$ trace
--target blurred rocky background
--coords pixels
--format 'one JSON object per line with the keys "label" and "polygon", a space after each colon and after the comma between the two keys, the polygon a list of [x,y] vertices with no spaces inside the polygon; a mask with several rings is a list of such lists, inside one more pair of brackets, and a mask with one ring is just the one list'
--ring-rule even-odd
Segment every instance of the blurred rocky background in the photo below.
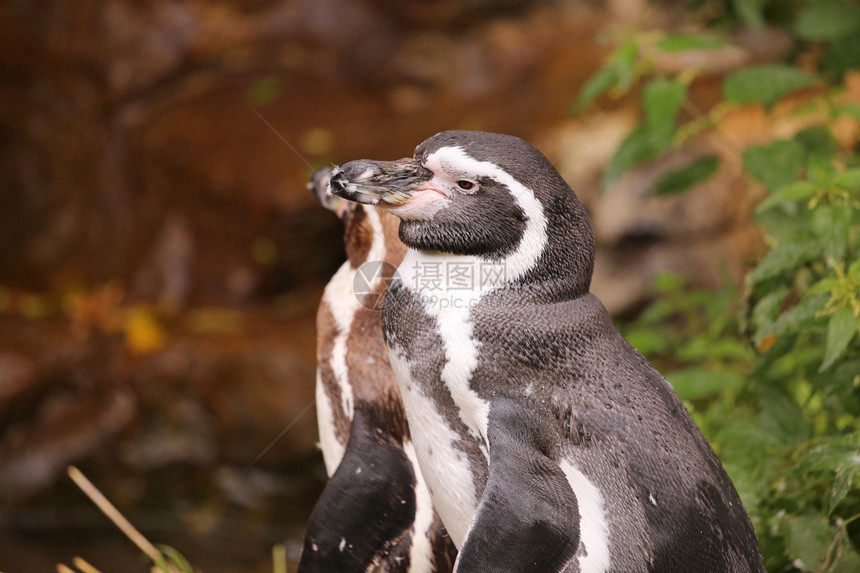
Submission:
{"label": "blurred rocky background", "polygon": [[[148,570],[138,553],[69,482],[65,467],[76,463],[151,540],[174,546],[205,572],[270,570],[269,547],[283,540],[295,560],[303,525],[324,480],[314,418],[315,310],[324,284],[343,260],[340,225],[304,188],[313,167],[363,157],[390,159],[407,156],[422,139],[450,127],[502,131],[529,138],[552,159],[591,210],[600,252],[594,288],[615,314],[633,313],[647,301],[650,280],[662,270],[683,271],[705,285],[742,277],[745,263],[762,250],[759,235],[746,219],[748,196],[738,184],[739,166],[724,160],[716,177],[684,196],[651,198],[645,192],[658,174],[687,158],[760,136],[751,118],[736,118],[719,137],[701,139],[666,160],[636,169],[604,191],[599,183],[607,163],[640,114],[634,101],[602,101],[580,116],[569,112],[584,82],[598,68],[611,45],[599,41],[633,22],[651,21],[670,26],[681,17],[672,3],[652,4],[643,0],[468,0],[252,0],[0,0],[0,569],[7,573],[54,570],[55,564],[80,554],[105,571]],[[777,58],[791,46],[765,31],[742,38],[731,49],[710,51],[707,62],[663,61],[664,66],[707,65],[718,74],[745,64]],[[692,87],[704,103],[719,97],[719,84],[703,77]]]}

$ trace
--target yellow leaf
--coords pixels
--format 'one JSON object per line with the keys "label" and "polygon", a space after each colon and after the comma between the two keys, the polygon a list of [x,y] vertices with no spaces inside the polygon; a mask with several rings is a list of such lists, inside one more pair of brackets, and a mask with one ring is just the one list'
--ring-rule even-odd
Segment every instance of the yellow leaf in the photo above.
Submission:
{"label": "yellow leaf", "polygon": [[759,352],[766,353],[776,342],[778,338],[776,335],[767,335],[759,342],[758,347]]}
{"label": "yellow leaf", "polygon": [[127,348],[133,353],[140,355],[152,353],[161,349],[167,344],[168,333],[153,315],[149,308],[142,306],[135,306],[128,310],[124,324],[124,331]]}

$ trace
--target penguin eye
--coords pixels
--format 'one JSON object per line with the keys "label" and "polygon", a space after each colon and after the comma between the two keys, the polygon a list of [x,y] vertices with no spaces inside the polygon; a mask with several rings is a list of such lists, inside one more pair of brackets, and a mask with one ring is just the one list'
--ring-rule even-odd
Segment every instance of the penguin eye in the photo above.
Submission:
{"label": "penguin eye", "polygon": [[465,191],[475,191],[477,188],[477,183],[473,181],[466,179],[461,179],[456,182],[459,188]]}

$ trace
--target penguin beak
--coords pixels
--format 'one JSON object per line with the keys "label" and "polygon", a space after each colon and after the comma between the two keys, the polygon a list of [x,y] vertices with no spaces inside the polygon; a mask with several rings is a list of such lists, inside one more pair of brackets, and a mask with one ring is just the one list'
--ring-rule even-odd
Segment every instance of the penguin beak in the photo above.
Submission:
{"label": "penguin beak", "polygon": [[352,161],[334,169],[332,173],[329,188],[331,193],[344,199],[364,204],[392,208],[404,205],[421,186],[432,178],[432,172],[422,166],[415,159],[403,159],[390,162],[363,160]]}
{"label": "penguin beak", "polygon": [[339,218],[343,219],[345,214],[355,206],[342,198],[331,194],[330,182],[333,168],[327,167],[316,171],[307,185],[308,189],[313,193],[322,206],[338,215]]}

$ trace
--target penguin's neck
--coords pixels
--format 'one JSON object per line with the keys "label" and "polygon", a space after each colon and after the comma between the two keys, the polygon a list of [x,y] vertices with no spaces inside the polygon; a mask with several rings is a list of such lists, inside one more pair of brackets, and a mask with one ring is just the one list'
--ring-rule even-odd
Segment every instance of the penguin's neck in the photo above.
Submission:
{"label": "penguin's neck", "polygon": [[588,282],[565,272],[551,261],[544,261],[545,257],[539,258],[531,268],[521,269],[513,267],[504,259],[485,259],[481,257],[419,250],[410,248],[398,269],[398,274],[404,286],[419,295],[425,304],[430,303],[442,305],[442,310],[458,305],[474,307],[483,296],[491,292],[507,292],[522,299],[538,303],[552,303],[578,299],[589,294]]}
{"label": "penguin's neck", "polygon": [[456,307],[453,305],[468,304],[474,306],[479,298],[489,292],[505,287],[509,282],[509,268],[504,261],[495,261],[468,255],[454,255],[446,253],[416,250],[409,248],[397,271],[404,287],[419,295],[425,304],[440,304],[442,309]]}
{"label": "penguin's neck", "polygon": [[347,257],[349,263],[352,268],[356,269],[369,260],[367,259],[373,246],[374,238],[373,228],[368,220],[368,209],[361,205],[351,211],[344,219],[344,244]]}
{"label": "penguin's neck", "polygon": [[368,262],[379,262],[383,261],[397,265],[402,258],[406,248],[398,238],[397,233],[398,219],[392,215],[369,206],[357,205],[357,208],[344,218],[344,244],[349,265],[353,270]]}

